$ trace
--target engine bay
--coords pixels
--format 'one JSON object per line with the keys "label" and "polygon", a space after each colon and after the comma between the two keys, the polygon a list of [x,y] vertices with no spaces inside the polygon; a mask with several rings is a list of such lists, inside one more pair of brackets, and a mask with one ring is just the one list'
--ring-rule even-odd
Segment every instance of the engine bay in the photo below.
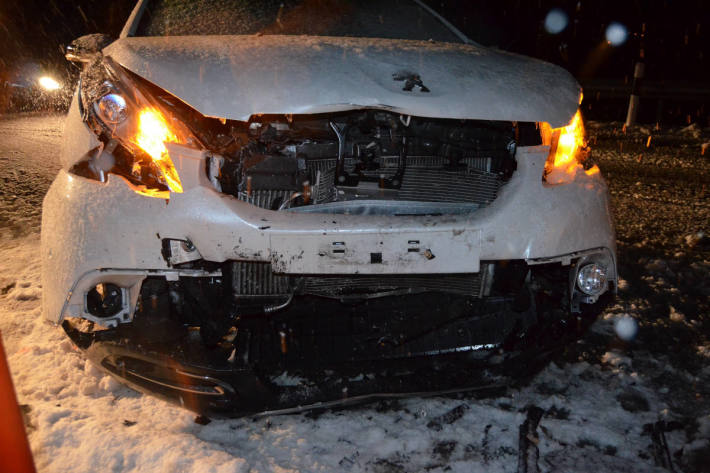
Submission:
{"label": "engine bay", "polygon": [[421,118],[374,110],[358,110],[339,114],[288,116],[259,116],[243,126],[231,128],[232,144],[220,155],[211,157],[209,168],[210,179],[218,190],[262,208],[273,210],[351,214],[434,215],[470,212],[487,205],[495,199],[499,189],[516,170],[515,152],[522,130],[528,141],[530,135],[540,137],[533,124]]}

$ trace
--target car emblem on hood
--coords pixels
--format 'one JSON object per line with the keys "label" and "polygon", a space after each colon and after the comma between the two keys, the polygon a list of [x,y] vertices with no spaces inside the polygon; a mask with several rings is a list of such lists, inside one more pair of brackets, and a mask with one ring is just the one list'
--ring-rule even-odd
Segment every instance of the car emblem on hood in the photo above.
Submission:
{"label": "car emblem on hood", "polygon": [[406,71],[403,71],[392,74],[394,81],[403,81],[405,82],[404,86],[402,90],[407,91],[412,91],[414,87],[418,87],[421,92],[430,92],[429,88],[424,85],[421,78],[418,74],[411,72]]}

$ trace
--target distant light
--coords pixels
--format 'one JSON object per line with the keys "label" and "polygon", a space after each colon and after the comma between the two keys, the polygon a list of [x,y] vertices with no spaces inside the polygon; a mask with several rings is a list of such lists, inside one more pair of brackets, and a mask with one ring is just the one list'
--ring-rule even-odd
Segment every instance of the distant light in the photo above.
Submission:
{"label": "distant light", "polygon": [[620,23],[616,22],[612,22],[607,28],[605,33],[606,39],[610,44],[614,46],[618,46],[622,44],[626,41],[628,34],[626,27]]}
{"label": "distant light", "polygon": [[567,27],[568,23],[568,17],[566,13],[562,10],[558,8],[553,8],[547,15],[544,23],[544,27],[547,32],[551,34],[557,34],[563,31]]}
{"label": "distant light", "polygon": [[54,79],[48,76],[40,77],[38,81],[40,86],[46,90],[51,91],[56,90],[61,88],[61,85]]}

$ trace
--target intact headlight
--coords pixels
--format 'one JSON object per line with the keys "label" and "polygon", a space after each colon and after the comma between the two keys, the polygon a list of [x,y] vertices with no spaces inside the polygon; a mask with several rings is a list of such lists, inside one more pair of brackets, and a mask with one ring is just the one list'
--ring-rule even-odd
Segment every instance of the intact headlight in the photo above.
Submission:
{"label": "intact headlight", "polygon": [[584,265],[580,268],[577,274],[577,285],[581,291],[590,296],[598,296],[606,290],[607,286],[607,269],[604,265],[596,263],[592,263]]}
{"label": "intact headlight", "polygon": [[177,143],[200,148],[200,142],[181,120],[176,117],[136,79],[108,58],[102,58],[87,66],[81,75],[80,96],[85,120],[113,154],[113,160],[102,159],[103,163],[110,162],[109,169],[101,170],[121,175],[130,181],[137,192],[154,197],[169,198],[170,192],[183,192],[182,183],[164,143]]}

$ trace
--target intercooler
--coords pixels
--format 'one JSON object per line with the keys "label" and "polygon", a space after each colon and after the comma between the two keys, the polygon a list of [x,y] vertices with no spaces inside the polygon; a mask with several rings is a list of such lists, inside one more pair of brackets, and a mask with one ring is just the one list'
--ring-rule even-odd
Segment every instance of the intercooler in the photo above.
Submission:
{"label": "intercooler", "polygon": [[310,295],[333,298],[369,298],[397,294],[428,292],[437,292],[476,297],[482,297],[484,288],[482,281],[488,277],[488,264],[481,265],[481,273],[453,274],[433,274],[361,275],[333,276],[329,275],[303,276],[297,275],[293,276],[274,274],[271,269],[271,264],[266,262],[251,262],[237,261],[232,263],[232,282],[233,294],[237,299],[285,296],[293,294]]}
{"label": "intercooler", "polygon": [[355,276],[315,276],[303,277],[303,293],[327,297],[366,297],[370,295],[382,295],[390,293],[440,292],[476,296],[480,296],[481,288],[480,277],[478,273],[469,274],[443,275],[396,275],[374,276],[369,275]]}

